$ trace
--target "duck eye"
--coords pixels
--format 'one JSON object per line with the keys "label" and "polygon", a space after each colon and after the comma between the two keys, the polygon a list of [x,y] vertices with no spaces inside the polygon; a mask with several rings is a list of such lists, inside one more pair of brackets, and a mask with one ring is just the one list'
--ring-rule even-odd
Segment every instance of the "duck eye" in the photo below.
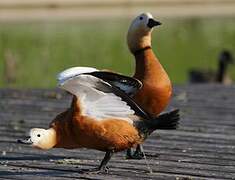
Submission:
{"label": "duck eye", "polygon": [[143,19],[142,15],[141,17],[139,17],[140,20],[144,20]]}
{"label": "duck eye", "polygon": [[37,137],[40,137],[40,134],[37,134]]}

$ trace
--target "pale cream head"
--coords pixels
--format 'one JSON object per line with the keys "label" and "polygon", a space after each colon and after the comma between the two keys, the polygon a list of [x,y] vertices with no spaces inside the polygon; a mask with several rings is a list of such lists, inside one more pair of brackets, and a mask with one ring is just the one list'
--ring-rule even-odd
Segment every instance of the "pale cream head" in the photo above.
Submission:
{"label": "pale cream head", "polygon": [[41,149],[49,149],[55,146],[56,144],[56,131],[52,128],[45,130],[47,129],[36,128],[34,128],[30,130],[30,141],[32,142],[32,146]]}
{"label": "pale cream head", "polygon": [[149,13],[142,13],[133,20],[129,28],[127,36],[127,40],[128,46],[131,52],[133,53],[138,50],[144,48],[148,46],[151,46],[151,36],[152,28],[161,24],[160,22],[154,20],[152,15]]}

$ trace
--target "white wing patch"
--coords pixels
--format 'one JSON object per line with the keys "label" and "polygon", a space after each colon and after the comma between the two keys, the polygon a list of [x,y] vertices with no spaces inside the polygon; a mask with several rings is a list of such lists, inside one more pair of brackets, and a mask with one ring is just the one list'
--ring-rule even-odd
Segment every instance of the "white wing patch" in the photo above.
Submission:
{"label": "white wing patch", "polygon": [[75,76],[64,81],[61,81],[60,86],[62,88],[77,96],[80,101],[80,105],[82,110],[82,114],[93,118],[99,121],[109,118],[115,118],[127,121],[132,124],[133,122],[132,118],[135,113],[120,97],[115,95],[111,90],[110,85],[102,80],[90,75],[80,74],[82,75]]}
{"label": "white wing patch", "polygon": [[60,84],[67,80],[68,80],[68,79],[83,73],[88,73],[98,71],[97,69],[90,67],[71,67],[73,68],[66,69],[66,70],[62,72],[57,75],[57,79],[59,83]]}

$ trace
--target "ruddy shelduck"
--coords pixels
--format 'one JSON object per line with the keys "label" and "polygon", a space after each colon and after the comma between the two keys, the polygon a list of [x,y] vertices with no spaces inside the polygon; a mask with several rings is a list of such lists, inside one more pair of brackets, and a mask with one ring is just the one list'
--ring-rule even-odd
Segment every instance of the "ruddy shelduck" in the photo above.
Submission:
{"label": "ruddy shelduck", "polygon": [[77,67],[75,68],[71,68],[59,74],[58,78],[59,82],[59,87],[69,92],[74,95],[70,108],[58,115],[50,124],[49,129],[34,128],[30,130],[29,138],[25,140],[19,140],[18,142],[32,145],[32,146],[40,149],[61,148],[71,149],[76,148],[87,148],[94,149],[106,152],[105,156],[100,165],[96,170],[106,170],[106,165],[110,159],[113,153],[125,150],[140,144],[155,130],[159,128],[174,129],[178,122],[178,118],[168,118],[178,113],[176,112],[162,115],[154,119],[147,113],[140,108],[131,98],[127,93],[134,93],[142,85],[137,79],[120,75],[114,74],[110,72],[102,72],[94,68],[82,67]]}
{"label": "ruddy shelduck", "polygon": [[162,112],[165,109],[169,102],[172,94],[172,87],[171,82],[166,72],[162,66],[160,62],[154,53],[152,49],[151,40],[151,34],[154,27],[161,25],[159,21],[154,20],[152,15],[149,13],[143,13],[135,18],[131,24],[128,31],[127,36],[127,40],[128,46],[131,52],[135,57],[136,66],[135,73],[133,77],[141,81],[143,86],[136,94],[134,97],[135,102],[140,105],[143,109],[151,115],[155,116]]}
{"label": "ruddy shelduck", "polygon": [[[141,81],[142,87],[133,97],[135,102],[145,111],[152,117],[156,117],[165,109],[169,102],[172,94],[172,85],[167,73],[154,53],[152,49],[151,40],[151,34],[154,27],[161,25],[159,21],[154,20],[153,16],[149,13],[142,13],[133,20],[129,28],[127,35],[127,41],[130,52],[134,55],[136,64],[134,76],[133,77]],[[142,147],[138,145],[136,152],[133,154],[129,149],[126,156],[129,158],[136,158],[138,159],[143,157]]]}

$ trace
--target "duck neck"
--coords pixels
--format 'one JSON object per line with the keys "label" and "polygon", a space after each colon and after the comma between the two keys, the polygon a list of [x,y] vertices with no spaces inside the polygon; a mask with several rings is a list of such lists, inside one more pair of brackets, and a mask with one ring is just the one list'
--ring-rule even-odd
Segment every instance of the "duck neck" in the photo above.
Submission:
{"label": "duck neck", "polygon": [[137,32],[130,30],[129,29],[127,36],[127,41],[128,47],[130,51],[130,52],[134,54],[137,51],[144,48],[150,46],[151,48],[151,31],[145,32]]}
{"label": "duck neck", "polygon": [[74,127],[73,123],[74,115],[74,109],[72,108],[70,108],[64,112],[60,114],[55,118],[50,125],[50,127],[55,129],[57,136],[57,142],[55,146],[57,148],[68,148],[68,149],[77,147],[77,144],[75,139],[74,138]]}
{"label": "duck neck", "polygon": [[221,61],[219,61],[218,69],[217,73],[217,77],[216,78],[217,82],[222,83],[224,79],[226,72],[227,68],[227,64]]}
{"label": "duck neck", "polygon": [[152,50],[150,46],[149,46],[142,49],[140,49],[134,53],[135,58],[136,62],[136,68],[134,77],[140,80],[149,79],[153,78],[159,80],[163,77],[167,76],[168,77],[165,71],[161,65],[159,61]]}

